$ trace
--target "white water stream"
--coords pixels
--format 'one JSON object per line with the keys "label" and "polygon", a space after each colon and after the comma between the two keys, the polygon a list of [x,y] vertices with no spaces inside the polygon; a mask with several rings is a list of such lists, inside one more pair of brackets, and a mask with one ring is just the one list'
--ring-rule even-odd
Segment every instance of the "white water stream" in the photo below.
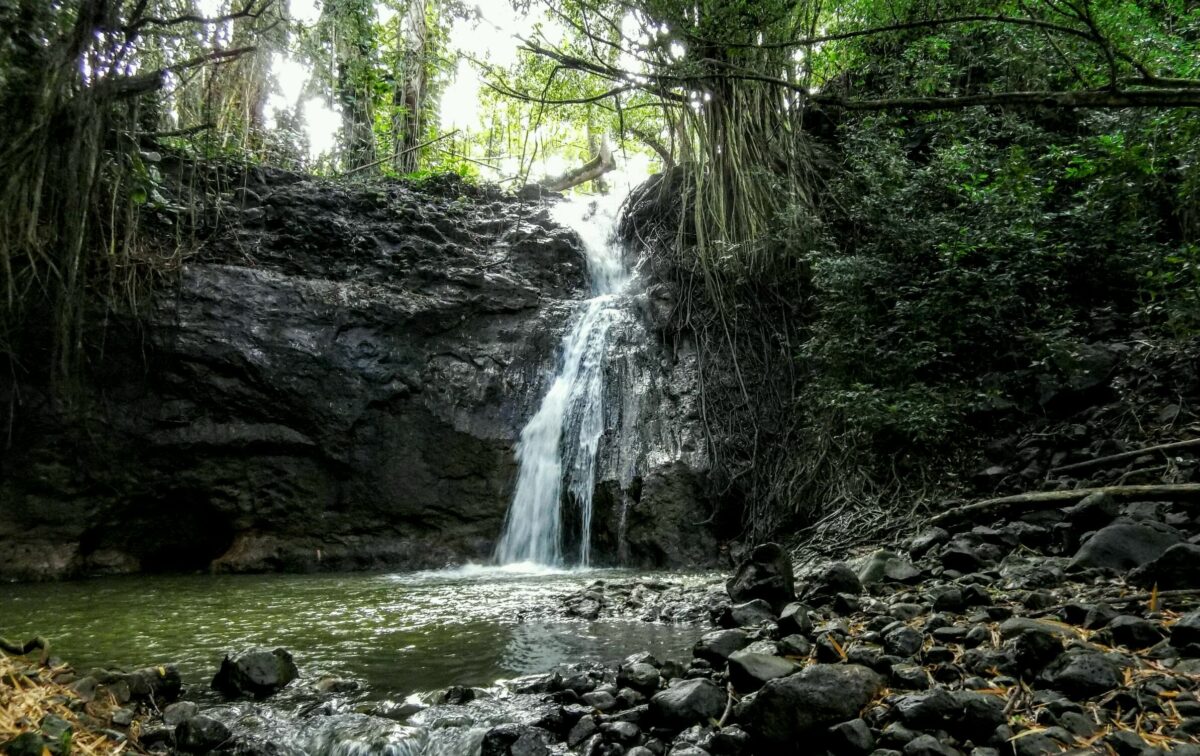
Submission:
{"label": "white water stream", "polygon": [[541,565],[564,564],[563,485],[579,512],[579,542],[576,550],[578,566],[588,566],[591,558],[590,539],[597,452],[603,428],[604,361],[607,352],[609,328],[619,314],[630,276],[623,263],[621,249],[613,238],[619,203],[614,197],[598,200],[574,199],[558,203],[551,212],[556,221],[576,231],[583,241],[593,296],[583,303],[561,344],[557,371],[538,410],[522,431],[516,452],[519,469],[516,489],[496,555],[501,565],[529,562]]}

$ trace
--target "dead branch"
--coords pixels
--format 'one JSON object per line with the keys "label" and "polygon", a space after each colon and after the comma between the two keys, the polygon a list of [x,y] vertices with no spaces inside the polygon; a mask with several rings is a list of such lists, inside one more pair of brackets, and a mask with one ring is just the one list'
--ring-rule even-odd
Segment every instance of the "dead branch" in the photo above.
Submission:
{"label": "dead branch", "polygon": [[952,509],[929,518],[929,525],[939,525],[967,520],[981,513],[995,513],[1011,510],[1032,511],[1054,508],[1075,503],[1092,494],[1104,493],[1119,501],[1139,500],[1144,501],[1200,501],[1200,484],[1179,484],[1114,486],[1057,491],[1035,492],[980,501]]}
{"label": "dead branch", "polygon": [[569,171],[556,178],[547,180],[541,183],[547,190],[557,192],[566,190],[578,185],[597,178],[616,168],[616,163],[607,144],[602,142],[598,153],[594,158],[578,168]]}
{"label": "dead branch", "polygon": [[1054,468],[1049,472],[1053,474],[1079,471],[1135,459],[1143,455],[1195,447],[1200,447],[1200,438],[1195,438],[1180,441],[1156,445],[1087,460]]}

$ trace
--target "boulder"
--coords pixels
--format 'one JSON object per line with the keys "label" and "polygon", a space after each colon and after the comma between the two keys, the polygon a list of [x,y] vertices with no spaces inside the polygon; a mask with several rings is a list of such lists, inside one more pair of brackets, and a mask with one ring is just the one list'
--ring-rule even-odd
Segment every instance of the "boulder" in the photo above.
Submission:
{"label": "boulder", "polygon": [[1122,681],[1122,669],[1117,663],[1101,652],[1083,649],[1060,655],[1042,674],[1049,686],[1073,698],[1088,698],[1105,693],[1119,686]]}
{"label": "boulder", "polygon": [[809,752],[808,739],[834,725],[856,717],[883,690],[884,680],[877,674],[864,666],[848,665],[811,665],[800,673],[769,681],[753,696],[743,701],[737,708],[738,719],[754,738],[759,752],[772,754]]}
{"label": "boulder", "polygon": [[711,719],[719,718],[725,709],[727,698],[725,691],[710,680],[702,678],[681,681],[658,693],[650,699],[649,714],[655,724],[674,729],[681,729],[697,723],[706,723]]}
{"label": "boulder", "polygon": [[1115,644],[1125,646],[1131,649],[1144,649],[1159,643],[1164,637],[1158,626],[1154,623],[1143,618],[1131,615],[1120,615],[1107,624],[1106,631],[1112,638]]}
{"label": "boulder", "polygon": [[767,543],[755,547],[747,559],[743,560],[727,584],[727,591],[732,600],[739,603],[762,599],[777,611],[795,599],[795,580],[790,555],[783,547],[775,543]]}
{"label": "boulder", "polygon": [[1170,629],[1170,645],[1180,648],[1195,644],[1200,644],[1200,608],[1185,615],[1172,625]]}
{"label": "boulder", "polygon": [[222,662],[221,667],[212,682],[212,688],[230,698],[247,697],[263,699],[279,691],[299,676],[299,671],[290,653],[281,647],[270,651],[264,648],[253,648],[232,656],[227,655]]}
{"label": "boulder", "polygon": [[732,653],[728,660],[728,671],[730,680],[737,691],[743,693],[756,691],[770,680],[793,674],[801,667],[794,662],[778,656],[742,650]]}
{"label": "boulder", "polygon": [[803,591],[802,599],[814,600],[831,599],[841,594],[856,596],[863,592],[863,586],[854,570],[847,564],[843,562],[832,562],[821,566],[811,575]]}
{"label": "boulder", "polygon": [[859,580],[863,586],[869,586],[886,581],[906,583],[911,582],[920,577],[920,572],[907,560],[890,551],[880,549],[871,555],[858,573]]}
{"label": "boulder", "polygon": [[1200,545],[1189,543],[1180,543],[1170,547],[1154,560],[1132,571],[1129,576],[1129,582],[1148,587],[1157,585],[1160,590],[1186,590],[1200,587]]}
{"label": "boulder", "polygon": [[1118,520],[1097,531],[1075,554],[1069,565],[1071,569],[1102,568],[1123,571],[1130,570],[1153,561],[1182,540],[1178,532],[1168,526],[1157,523]]}

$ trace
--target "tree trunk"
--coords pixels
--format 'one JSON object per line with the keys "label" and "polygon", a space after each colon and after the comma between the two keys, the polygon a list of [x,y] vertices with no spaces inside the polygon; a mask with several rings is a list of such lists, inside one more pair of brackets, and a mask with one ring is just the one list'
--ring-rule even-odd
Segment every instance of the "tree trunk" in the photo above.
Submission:
{"label": "tree trunk", "polygon": [[406,40],[405,63],[403,81],[398,83],[396,94],[399,106],[394,130],[396,150],[393,165],[396,171],[403,174],[415,172],[420,166],[420,150],[410,149],[421,143],[423,135],[423,122],[427,85],[427,67],[426,63],[428,31],[425,1],[421,0],[410,0],[406,17],[402,22],[405,27],[403,36]]}

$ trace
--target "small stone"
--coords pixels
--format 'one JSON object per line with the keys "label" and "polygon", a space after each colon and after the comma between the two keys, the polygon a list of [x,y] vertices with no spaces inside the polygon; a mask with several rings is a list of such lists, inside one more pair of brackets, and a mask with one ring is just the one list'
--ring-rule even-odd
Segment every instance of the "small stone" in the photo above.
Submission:
{"label": "small stone", "polygon": [[781,631],[786,634],[793,634],[808,635],[812,630],[813,624],[806,606],[796,601],[785,606],[778,619],[778,624]]}
{"label": "small stone", "polygon": [[666,726],[682,728],[697,723],[705,723],[721,716],[726,704],[726,693],[709,679],[696,679],[679,682],[653,696],[649,705],[652,718]]}
{"label": "small stone", "polygon": [[718,624],[724,627],[751,627],[760,625],[764,623],[774,621],[776,617],[769,603],[762,599],[755,599],[751,601],[727,607],[721,614]]}
{"label": "small stone", "polygon": [[907,626],[901,626],[884,635],[884,649],[890,654],[903,657],[911,657],[920,651],[924,640],[921,633]]}
{"label": "small stone", "polygon": [[829,728],[829,748],[837,756],[853,756],[870,753],[875,747],[875,739],[870,728],[862,718],[857,718],[839,724]]}
{"label": "small stone", "polygon": [[199,715],[180,723],[176,729],[176,745],[182,751],[189,753],[205,753],[216,748],[231,737],[231,731],[222,723],[207,716]]}
{"label": "small stone", "polygon": [[939,740],[932,735],[926,734],[915,738],[905,745],[903,752],[904,756],[962,756],[961,752]]}
{"label": "small stone", "polygon": [[123,727],[127,727],[133,722],[135,714],[133,710],[128,708],[122,708],[114,711],[109,719],[114,726]]}
{"label": "small stone", "polygon": [[174,727],[184,721],[197,715],[199,707],[195,702],[182,701],[168,706],[163,710],[163,720],[166,725]]}
{"label": "small stone", "polygon": [[580,696],[583,703],[601,712],[605,712],[615,708],[616,704],[615,696],[611,693],[606,691],[594,691]]}
{"label": "small stone", "polygon": [[728,658],[730,654],[747,646],[750,641],[746,632],[739,629],[729,629],[710,632],[703,635],[693,648],[693,655],[716,664],[723,664]]}

